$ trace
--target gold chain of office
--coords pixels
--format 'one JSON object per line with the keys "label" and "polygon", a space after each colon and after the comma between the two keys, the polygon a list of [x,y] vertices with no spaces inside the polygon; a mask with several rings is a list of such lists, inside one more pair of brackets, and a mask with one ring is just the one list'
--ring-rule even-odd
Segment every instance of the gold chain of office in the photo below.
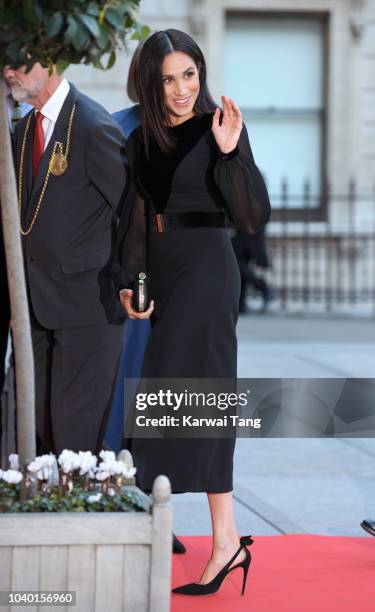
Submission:
{"label": "gold chain of office", "polygon": [[35,223],[40,210],[41,205],[48,183],[49,178],[51,173],[57,176],[63,175],[67,167],[67,160],[69,152],[72,126],[76,106],[74,103],[69,120],[65,153],[63,151],[63,144],[56,141],[54,144],[42,190],[34,213],[28,228],[24,230],[22,226],[22,193],[24,169],[24,157],[27,138],[28,133],[32,117],[32,112],[29,116],[25,130],[21,149],[20,164],[18,184],[18,209],[19,215],[20,233],[24,236],[28,235],[31,231]]}

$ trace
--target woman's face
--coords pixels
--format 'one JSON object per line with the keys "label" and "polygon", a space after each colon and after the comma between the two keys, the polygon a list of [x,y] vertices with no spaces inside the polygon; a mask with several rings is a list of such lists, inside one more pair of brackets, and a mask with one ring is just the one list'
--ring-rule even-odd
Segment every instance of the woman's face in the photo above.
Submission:
{"label": "woman's face", "polygon": [[188,119],[194,115],[193,109],[199,93],[200,86],[198,69],[193,59],[188,55],[182,52],[171,52],[165,58],[162,65],[163,83],[166,103],[171,117],[172,123],[175,125]]}

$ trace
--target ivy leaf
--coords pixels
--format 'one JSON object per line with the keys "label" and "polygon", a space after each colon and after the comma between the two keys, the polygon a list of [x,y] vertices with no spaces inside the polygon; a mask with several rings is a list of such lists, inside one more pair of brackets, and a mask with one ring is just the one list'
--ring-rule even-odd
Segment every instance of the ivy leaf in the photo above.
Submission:
{"label": "ivy leaf", "polygon": [[115,9],[108,9],[105,14],[105,17],[106,21],[116,28],[121,29],[124,25],[123,20],[119,14],[117,13]]}
{"label": "ivy leaf", "polygon": [[116,54],[114,50],[113,50],[110,55],[108,61],[106,68],[108,70],[112,68],[116,60]]}
{"label": "ivy leaf", "polygon": [[99,16],[99,9],[98,5],[94,2],[91,2],[88,7],[86,12],[88,12],[86,13],[95,17]]}
{"label": "ivy leaf", "polygon": [[31,3],[33,6],[36,17],[40,24],[43,20],[43,10],[39,3],[40,2],[33,2]]}
{"label": "ivy leaf", "polygon": [[63,58],[62,58],[58,60],[57,59],[56,67],[58,74],[61,74],[69,67],[70,63],[67,59]]}
{"label": "ivy leaf", "polygon": [[148,37],[151,31],[149,27],[144,25],[136,28],[132,36],[131,37],[132,40],[137,40],[139,41],[144,39]]}
{"label": "ivy leaf", "polygon": [[108,46],[109,42],[109,37],[107,33],[103,27],[100,27],[100,33],[99,35],[96,39],[96,43],[101,50],[106,50]]}
{"label": "ivy leaf", "polygon": [[60,31],[64,23],[64,19],[62,14],[58,12],[55,12],[50,18],[47,25],[47,33],[46,31],[47,38],[51,38],[57,35]]}
{"label": "ivy leaf", "polygon": [[38,2],[34,2],[28,1],[30,2],[22,2],[22,14],[25,19],[30,22],[36,27],[43,21],[43,12]]}
{"label": "ivy leaf", "polygon": [[74,17],[70,15],[69,15],[67,20],[68,22],[68,27],[65,32],[64,35],[64,44],[68,46],[72,44],[73,44],[73,40],[76,35],[78,25]]}
{"label": "ivy leaf", "polygon": [[85,46],[90,40],[90,35],[84,25],[78,20],[77,21],[77,28],[74,34],[72,41],[74,46],[76,50],[80,50],[85,47]]}
{"label": "ivy leaf", "polygon": [[96,38],[100,36],[100,28],[97,21],[93,16],[86,14],[81,14],[80,17],[87,28],[94,38]]}

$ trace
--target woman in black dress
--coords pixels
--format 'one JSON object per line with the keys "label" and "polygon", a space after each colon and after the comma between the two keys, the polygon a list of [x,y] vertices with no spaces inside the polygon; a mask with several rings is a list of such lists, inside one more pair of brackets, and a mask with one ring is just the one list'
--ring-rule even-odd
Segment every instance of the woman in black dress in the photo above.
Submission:
{"label": "woman in black dress", "polygon": [[[254,160],[240,110],[234,101],[224,96],[222,113],[211,98],[206,83],[206,68],[203,54],[191,37],[175,29],[152,34],[144,44],[139,60],[139,94],[142,125],[132,133],[127,143],[127,155],[132,181],[119,228],[121,272],[116,275],[121,301],[130,318],[151,318],[152,329],[143,364],[143,378],[235,378],[237,365],[236,327],[240,289],[238,266],[226,228],[227,223],[252,234],[269,220],[270,208],[266,187]],[[174,592],[194,595],[214,592],[234,562],[243,568],[245,581],[250,558],[246,545],[252,542],[249,538],[239,538],[235,524],[232,500],[232,483],[234,438],[211,439],[145,439],[133,438],[130,445],[137,471],[137,485],[146,492],[150,491],[155,476],[165,473],[170,479],[173,492],[207,491],[213,528],[213,551],[199,582],[179,588]],[[145,313],[137,313],[132,306],[132,286],[139,272],[147,270],[153,302]]]}

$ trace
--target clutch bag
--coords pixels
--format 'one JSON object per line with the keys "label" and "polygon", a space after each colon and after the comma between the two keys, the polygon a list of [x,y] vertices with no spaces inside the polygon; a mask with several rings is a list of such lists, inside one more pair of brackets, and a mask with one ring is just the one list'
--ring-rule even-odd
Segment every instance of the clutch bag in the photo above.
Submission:
{"label": "clutch bag", "polygon": [[146,311],[149,307],[150,303],[149,290],[146,273],[142,272],[138,274],[138,277],[134,284],[133,288],[132,305],[134,309],[138,312],[142,312]]}

